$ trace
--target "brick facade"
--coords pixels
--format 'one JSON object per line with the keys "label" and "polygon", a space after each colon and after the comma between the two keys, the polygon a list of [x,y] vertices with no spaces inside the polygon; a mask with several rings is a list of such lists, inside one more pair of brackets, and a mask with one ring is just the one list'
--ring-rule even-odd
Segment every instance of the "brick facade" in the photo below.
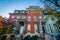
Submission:
{"label": "brick facade", "polygon": [[[10,13],[10,16],[12,18],[12,15],[16,20],[18,15],[20,17],[20,20],[23,20],[24,16],[26,21],[26,31],[27,33],[30,32],[30,33],[35,33],[34,24],[35,26],[37,25],[37,28],[38,28],[37,30],[38,32],[41,32],[39,31],[40,29],[39,29],[39,22],[40,20],[39,20],[39,17],[41,16],[43,20],[44,19],[44,15],[43,15],[43,9],[38,7],[37,5],[35,9],[34,6],[28,8],[27,7],[24,14],[19,12],[20,10],[17,10],[18,11],[18,13]],[[30,26],[30,29],[28,29],[28,24]],[[35,24],[37,24],[35,25]],[[32,7],[33,7],[33,8]],[[35,20],[36,19],[36,20]]]}

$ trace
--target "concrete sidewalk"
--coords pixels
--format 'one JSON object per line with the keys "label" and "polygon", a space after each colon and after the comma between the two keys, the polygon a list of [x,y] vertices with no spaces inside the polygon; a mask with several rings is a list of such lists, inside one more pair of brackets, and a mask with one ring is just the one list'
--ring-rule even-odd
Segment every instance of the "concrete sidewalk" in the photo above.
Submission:
{"label": "concrete sidewalk", "polygon": [[50,34],[45,34],[45,40],[57,40],[53,37],[55,36],[48,35]]}

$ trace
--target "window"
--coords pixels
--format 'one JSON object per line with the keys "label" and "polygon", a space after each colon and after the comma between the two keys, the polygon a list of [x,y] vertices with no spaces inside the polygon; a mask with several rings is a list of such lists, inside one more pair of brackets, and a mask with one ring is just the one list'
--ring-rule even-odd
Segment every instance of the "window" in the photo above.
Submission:
{"label": "window", "polygon": [[37,24],[34,24],[34,27],[35,33],[38,32]]}
{"label": "window", "polygon": [[42,19],[41,15],[40,17],[39,15],[39,19]]}
{"label": "window", "polygon": [[13,18],[14,18],[14,16],[10,17]]}
{"label": "window", "polygon": [[32,20],[31,19],[31,16],[28,16],[28,21]]}
{"label": "window", "polygon": [[36,10],[34,10],[34,13],[36,13]]}
{"label": "window", "polygon": [[21,10],[20,13],[25,13],[25,11],[23,10]]}
{"label": "window", "polygon": [[39,8],[39,6],[29,6],[29,8]]}
{"label": "window", "polygon": [[30,30],[31,25],[29,24],[28,23],[27,29]]}
{"label": "window", "polygon": [[30,14],[30,10],[28,10],[28,14]]}
{"label": "window", "polygon": [[26,19],[26,16],[23,16],[23,19]]}
{"label": "window", "polygon": [[58,5],[60,5],[60,0],[58,0]]}
{"label": "window", "polygon": [[18,13],[19,11],[20,10],[15,10],[14,13]]}
{"label": "window", "polygon": [[35,15],[34,17],[34,21],[36,21],[37,20]]}
{"label": "window", "polygon": [[25,11],[21,12],[24,13],[25,13]]}
{"label": "window", "polygon": [[17,16],[17,19],[20,19],[20,16]]}
{"label": "window", "polygon": [[56,32],[58,32],[58,29],[56,24],[53,24],[55,28]]}

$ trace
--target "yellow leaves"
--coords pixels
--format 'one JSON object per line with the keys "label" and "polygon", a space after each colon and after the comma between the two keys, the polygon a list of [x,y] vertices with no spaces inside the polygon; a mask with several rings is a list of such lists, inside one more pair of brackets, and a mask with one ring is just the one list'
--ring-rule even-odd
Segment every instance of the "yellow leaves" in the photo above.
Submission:
{"label": "yellow leaves", "polygon": [[47,12],[51,13],[52,11],[51,10],[47,10]]}

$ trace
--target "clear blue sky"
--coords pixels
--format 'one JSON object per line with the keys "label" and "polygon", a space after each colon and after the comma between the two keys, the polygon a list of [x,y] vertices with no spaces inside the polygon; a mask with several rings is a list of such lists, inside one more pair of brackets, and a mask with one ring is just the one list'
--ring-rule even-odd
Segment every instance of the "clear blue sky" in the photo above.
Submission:
{"label": "clear blue sky", "polygon": [[42,7],[43,7],[42,2],[41,4],[40,0],[0,0],[0,15],[4,17],[7,17],[8,19],[9,15],[8,13],[10,13],[15,12],[13,11],[17,9],[18,10],[24,10],[28,7],[31,6],[35,6],[36,5]]}

